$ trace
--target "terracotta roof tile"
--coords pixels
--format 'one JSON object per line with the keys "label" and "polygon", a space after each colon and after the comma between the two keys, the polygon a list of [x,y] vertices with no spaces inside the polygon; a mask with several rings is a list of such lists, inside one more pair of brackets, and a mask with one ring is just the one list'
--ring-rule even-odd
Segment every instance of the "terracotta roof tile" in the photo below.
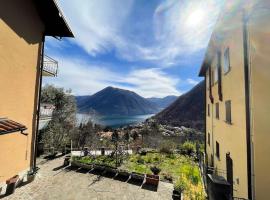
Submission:
{"label": "terracotta roof tile", "polygon": [[3,134],[14,132],[21,131],[23,131],[27,129],[26,126],[12,120],[11,120],[4,118],[0,118],[0,135]]}

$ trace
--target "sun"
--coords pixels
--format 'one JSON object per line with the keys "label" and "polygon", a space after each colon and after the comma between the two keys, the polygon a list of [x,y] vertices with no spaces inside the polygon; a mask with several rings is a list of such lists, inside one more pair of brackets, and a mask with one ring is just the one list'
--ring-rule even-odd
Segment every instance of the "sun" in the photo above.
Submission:
{"label": "sun", "polygon": [[188,16],[186,22],[187,26],[194,27],[200,27],[198,26],[202,25],[203,19],[204,21],[205,13],[202,9],[197,9],[192,11],[191,12]]}

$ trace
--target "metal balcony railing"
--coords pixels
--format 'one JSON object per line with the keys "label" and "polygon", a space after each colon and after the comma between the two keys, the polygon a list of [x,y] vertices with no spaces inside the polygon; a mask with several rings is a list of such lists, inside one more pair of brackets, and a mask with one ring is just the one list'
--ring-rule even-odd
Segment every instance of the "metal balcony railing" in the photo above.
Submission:
{"label": "metal balcony railing", "polygon": [[43,119],[47,119],[52,117],[52,114],[55,108],[55,106],[51,104],[41,104],[40,107],[40,117],[41,121]]}
{"label": "metal balcony railing", "polygon": [[43,70],[42,75],[45,76],[52,76],[56,77],[57,76],[58,68],[58,62],[52,58],[46,55],[44,55],[43,66]]}

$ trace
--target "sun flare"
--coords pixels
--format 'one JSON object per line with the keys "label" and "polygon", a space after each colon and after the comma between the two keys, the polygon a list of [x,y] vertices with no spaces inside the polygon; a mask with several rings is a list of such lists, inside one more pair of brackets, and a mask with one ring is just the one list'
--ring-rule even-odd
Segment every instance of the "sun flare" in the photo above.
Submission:
{"label": "sun flare", "polygon": [[205,16],[205,14],[203,10],[201,9],[197,9],[193,11],[192,11],[187,18],[186,23],[188,26],[192,27],[196,27],[201,25]]}

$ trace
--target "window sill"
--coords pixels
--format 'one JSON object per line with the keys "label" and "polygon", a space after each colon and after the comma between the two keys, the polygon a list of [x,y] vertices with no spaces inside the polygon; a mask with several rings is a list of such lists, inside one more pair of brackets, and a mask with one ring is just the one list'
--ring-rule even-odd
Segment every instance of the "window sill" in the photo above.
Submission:
{"label": "window sill", "polygon": [[225,120],[224,122],[229,125],[233,125],[233,123],[231,122],[229,122]]}
{"label": "window sill", "polygon": [[229,70],[228,71],[223,73],[224,77],[225,76],[231,71],[231,66],[229,66]]}

